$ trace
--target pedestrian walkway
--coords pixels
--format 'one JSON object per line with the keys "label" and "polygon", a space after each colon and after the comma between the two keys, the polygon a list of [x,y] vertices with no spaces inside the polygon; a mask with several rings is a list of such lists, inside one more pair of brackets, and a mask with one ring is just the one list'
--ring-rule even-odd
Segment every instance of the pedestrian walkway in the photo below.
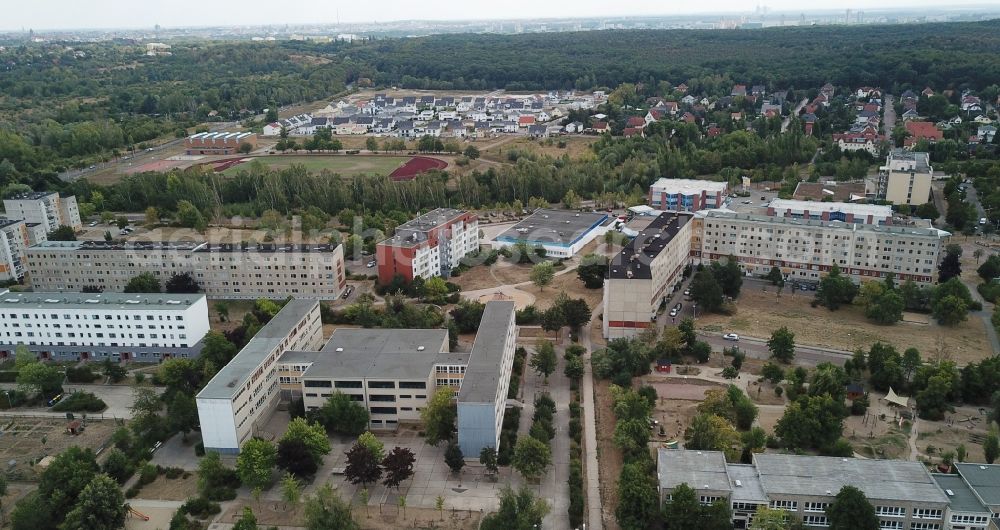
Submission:
{"label": "pedestrian walkway", "polygon": [[597,454],[596,427],[596,415],[592,369],[590,360],[592,347],[590,336],[590,330],[598,317],[594,315],[585,331],[581,335],[582,344],[586,349],[584,356],[585,371],[582,383],[582,390],[584,417],[584,444],[583,451],[585,455],[587,512],[586,517],[588,530],[603,530],[602,513],[602,506],[600,496],[600,481]]}

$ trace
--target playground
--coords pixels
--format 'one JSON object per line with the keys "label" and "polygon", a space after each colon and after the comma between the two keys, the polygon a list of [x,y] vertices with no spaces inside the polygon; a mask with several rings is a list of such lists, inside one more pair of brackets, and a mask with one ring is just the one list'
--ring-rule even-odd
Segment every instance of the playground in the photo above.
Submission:
{"label": "playground", "polygon": [[168,528],[172,517],[180,503],[175,503],[177,506],[167,503],[152,501],[135,500],[130,503],[130,509],[127,513],[125,523],[125,530],[158,530]]}

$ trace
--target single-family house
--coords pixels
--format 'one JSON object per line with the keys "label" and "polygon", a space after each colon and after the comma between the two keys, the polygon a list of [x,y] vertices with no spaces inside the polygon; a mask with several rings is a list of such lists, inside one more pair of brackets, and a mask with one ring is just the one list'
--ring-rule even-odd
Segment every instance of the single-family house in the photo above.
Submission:
{"label": "single-family house", "polygon": [[978,124],[986,125],[994,123],[992,122],[994,121],[985,114],[977,115],[973,121]]}
{"label": "single-family house", "polygon": [[680,93],[685,93],[687,92],[689,88],[685,83],[681,83],[681,84],[675,87],[675,90]]}
{"label": "single-family house", "polygon": [[663,105],[664,111],[674,117],[679,111],[679,106],[677,102],[673,101],[666,101]]}
{"label": "single-family house", "polygon": [[740,84],[736,84],[732,89],[731,96],[736,97],[745,97],[747,94],[747,90],[746,85]]}
{"label": "single-family house", "polygon": [[929,87],[927,87],[920,93],[924,96],[929,97],[934,95],[936,93]]}
{"label": "single-family house", "polygon": [[681,103],[685,105],[694,105],[697,100],[694,96],[690,95],[686,95],[681,99]]}
{"label": "single-family house", "polygon": [[591,130],[596,133],[603,133],[609,131],[609,127],[607,122],[601,121],[597,121],[591,126]]}
{"label": "single-family house", "polygon": [[573,134],[578,133],[582,133],[584,129],[584,124],[578,121],[574,121],[566,125],[565,130],[568,133]]}
{"label": "single-family house", "polygon": [[997,129],[994,125],[985,125],[978,127],[978,128],[976,137],[982,142],[987,143],[992,143],[996,135]]}
{"label": "single-family house", "polygon": [[921,121],[909,121],[904,124],[905,129],[909,135],[904,141],[904,147],[912,147],[920,140],[926,140],[932,143],[943,139],[943,133],[935,127],[933,123]]}
{"label": "single-family house", "polygon": [[909,109],[903,113],[901,117],[905,121],[915,120],[920,118],[919,113],[916,109]]}
{"label": "single-family house", "polygon": [[644,137],[644,129],[640,127],[626,127],[623,132],[623,136],[627,138],[631,137],[636,136]]}
{"label": "single-family house", "polygon": [[637,116],[633,116],[628,119],[626,123],[626,127],[631,128],[641,128],[645,126],[647,122],[644,118]]}
{"label": "single-family house", "polygon": [[518,121],[517,122],[519,127],[526,128],[531,126],[535,124],[535,117],[532,115],[523,115],[518,117]]}
{"label": "single-family house", "polygon": [[276,136],[280,134],[282,126],[279,122],[273,122],[263,126],[262,131],[263,136]]}
{"label": "single-family house", "polygon": [[665,117],[665,112],[662,110],[653,108],[649,110],[644,119],[646,125],[650,124],[660,120]]}
{"label": "single-family house", "polygon": [[528,135],[533,138],[542,138],[547,136],[547,127],[544,125],[532,125],[528,127]]}
{"label": "single-family house", "polygon": [[689,112],[685,112],[682,117],[682,120],[687,123],[692,124],[696,122],[696,118],[693,114]]}
{"label": "single-family house", "polygon": [[550,121],[551,117],[548,113],[543,110],[544,111],[540,111],[537,115],[537,121],[541,122],[545,122]]}
{"label": "single-family house", "polygon": [[753,85],[751,89],[751,94],[755,96],[762,97],[766,94],[766,89],[764,85]]}

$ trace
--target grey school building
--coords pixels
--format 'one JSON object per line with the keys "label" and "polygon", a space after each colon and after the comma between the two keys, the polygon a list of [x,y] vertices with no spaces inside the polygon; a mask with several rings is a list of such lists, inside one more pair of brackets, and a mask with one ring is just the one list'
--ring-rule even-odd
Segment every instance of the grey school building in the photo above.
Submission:
{"label": "grey school building", "polygon": [[921,462],[827,457],[763,453],[755,454],[751,464],[727,464],[723,452],[662,449],[658,451],[657,474],[661,502],[668,502],[673,489],[685,483],[695,490],[702,505],[724,500],[731,507],[734,528],[748,528],[757,509],[763,506],[786,510],[788,514],[803,521],[807,527],[822,528],[830,526],[825,511],[841,488],[848,485],[861,489],[874,507],[882,530],[981,530],[994,527],[1000,512],[1000,465],[957,464],[958,475],[931,474]]}

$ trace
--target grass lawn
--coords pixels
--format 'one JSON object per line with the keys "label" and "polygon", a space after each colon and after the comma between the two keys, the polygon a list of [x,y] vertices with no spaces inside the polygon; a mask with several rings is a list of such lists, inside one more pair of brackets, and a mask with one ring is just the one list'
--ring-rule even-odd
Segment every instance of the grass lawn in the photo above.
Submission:
{"label": "grass lawn", "polygon": [[[352,176],[360,174],[370,174],[387,175],[404,163],[409,160],[409,156],[370,156],[348,155],[330,155],[292,156],[277,156],[255,157],[255,159],[275,169],[285,169],[294,164],[303,165],[308,171],[317,173],[324,169],[345,176]],[[235,175],[239,170],[247,167],[250,162],[233,166],[222,173],[229,176]]]}

